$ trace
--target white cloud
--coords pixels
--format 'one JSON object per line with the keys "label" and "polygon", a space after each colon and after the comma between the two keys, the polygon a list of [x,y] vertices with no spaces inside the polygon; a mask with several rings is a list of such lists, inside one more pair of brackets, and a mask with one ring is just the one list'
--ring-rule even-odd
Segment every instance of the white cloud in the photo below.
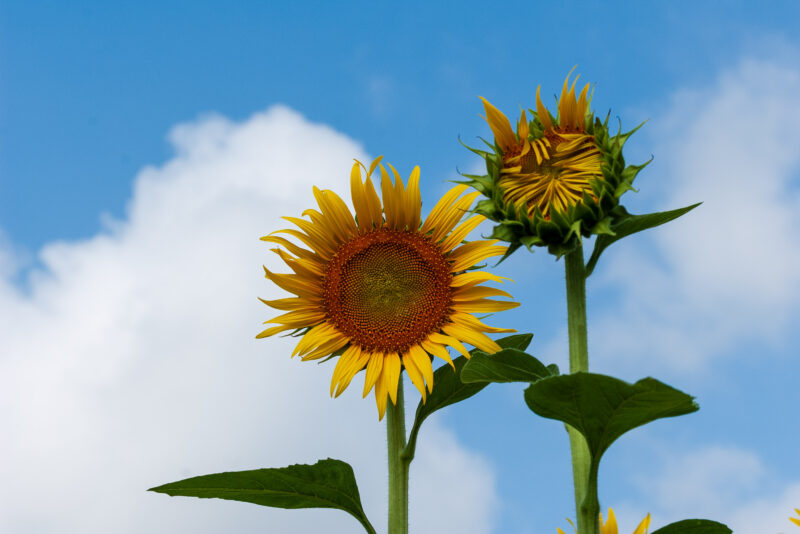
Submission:
{"label": "white cloud", "polygon": [[800,481],[799,481],[785,487],[782,491],[770,491],[770,496],[749,502],[732,511],[732,518],[729,525],[736,534],[788,534],[796,532],[798,527],[789,521],[789,517],[798,517],[794,510],[800,507]]}
{"label": "white cloud", "polygon": [[758,455],[751,451],[729,446],[709,446],[678,454],[666,453],[657,472],[651,472],[635,481],[651,508],[643,508],[640,501],[635,503],[627,502],[620,504],[618,516],[634,526],[648,511],[652,513],[654,529],[686,518],[701,518],[715,520],[726,524],[737,534],[773,534],[793,532],[794,526],[788,520],[794,509],[800,507],[800,480],[783,485],[775,484],[773,475]]}
{"label": "white cloud", "polygon": [[[254,340],[254,335],[271,313],[255,297],[276,298],[282,292],[264,280],[260,264],[281,268],[258,237],[283,226],[278,217],[310,208],[312,183],[346,193],[352,157],[367,159],[362,146],[327,127],[310,123],[287,108],[275,107],[240,124],[216,115],[175,127],[169,137],[177,155],[162,166],[146,168],[137,176],[127,218],[86,241],[48,244],[41,252],[42,269],[31,274],[29,289],[22,293],[5,275],[0,282],[0,425],[5,431],[0,443],[0,532],[74,533],[245,532],[320,532],[359,532],[354,519],[338,511],[285,511],[232,502],[169,497],[144,491],[150,487],[196,474],[303,463],[330,456],[353,464],[365,507],[380,532],[385,523],[385,437],[372,400],[362,400],[356,384],[336,401],[327,396],[332,365],[299,362],[288,357],[292,343],[284,339]],[[494,498],[492,471],[480,457],[466,449],[433,419],[422,432],[417,462],[412,467],[412,519],[418,532],[439,532],[440,504],[459,532],[478,533],[489,531]],[[2,266],[13,265],[13,254],[3,253]]]}
{"label": "white cloud", "polygon": [[742,501],[752,491],[757,489],[765,476],[765,469],[759,457],[751,452],[731,447],[710,446],[677,455],[669,455],[665,457],[659,474],[638,479],[638,484],[644,494],[649,496],[648,502],[656,503],[658,513],[672,521],[695,517],[724,521],[731,516],[731,504]]}
{"label": "white cloud", "polygon": [[608,361],[612,353],[616,362],[647,356],[647,365],[692,371],[702,369],[709,357],[728,352],[740,342],[755,341],[762,345],[780,343],[788,331],[794,313],[800,309],[800,255],[795,230],[800,224],[800,130],[800,108],[795,104],[800,90],[800,70],[792,63],[745,60],[736,69],[722,73],[711,87],[679,93],[668,103],[664,117],[646,126],[660,138],[655,149],[658,164],[644,171],[649,176],[641,178],[643,188],[656,187],[663,193],[656,209],[670,209],[703,200],[704,204],[685,217],[649,233],[655,247],[647,253],[641,244],[618,243],[604,255],[597,277],[624,288],[622,301],[611,314],[606,308],[594,320],[593,343]]}

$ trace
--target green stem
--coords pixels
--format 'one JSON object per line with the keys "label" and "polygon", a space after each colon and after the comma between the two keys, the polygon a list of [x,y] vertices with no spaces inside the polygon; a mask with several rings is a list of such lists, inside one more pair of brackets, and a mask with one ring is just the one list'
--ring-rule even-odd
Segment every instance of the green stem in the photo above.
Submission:
{"label": "green stem", "polygon": [[388,534],[408,534],[408,487],[410,459],[403,455],[406,445],[405,418],[404,409],[403,382],[401,377],[398,383],[397,401],[394,405],[390,399],[387,403],[387,430],[388,452],[389,490],[388,513]]}
{"label": "green stem", "polygon": [[[570,373],[588,372],[588,341],[586,311],[586,296],[585,291],[586,273],[582,245],[579,244],[577,248],[565,255],[565,266],[568,324]],[[578,534],[597,534],[599,530],[597,514],[592,517],[592,511],[583,505],[588,493],[592,494],[590,470],[591,460],[589,449],[583,436],[573,428],[566,426],[569,434],[572,459],[574,488],[578,529]],[[596,475],[594,481],[594,498],[596,502]]]}

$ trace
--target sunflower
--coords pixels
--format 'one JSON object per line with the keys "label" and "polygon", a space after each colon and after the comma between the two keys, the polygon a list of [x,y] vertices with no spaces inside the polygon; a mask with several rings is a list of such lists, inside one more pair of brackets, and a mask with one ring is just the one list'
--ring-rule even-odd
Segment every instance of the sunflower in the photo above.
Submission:
{"label": "sunflower", "polygon": [[608,116],[604,123],[595,118],[590,109],[589,83],[576,92],[577,76],[570,85],[570,72],[565,79],[560,96],[557,100],[557,113],[554,117],[541,100],[541,86],[536,91],[536,110],[530,110],[532,120],[522,111],[515,133],[507,116],[482,97],[486,118],[494,136],[493,152],[472,150],[486,159],[487,176],[470,176],[467,183],[486,195],[488,199],[478,204],[476,211],[499,223],[492,236],[510,242],[512,250],[523,244],[527,246],[547,246],[557,254],[572,250],[580,236],[611,232],[609,226],[625,216],[624,210],[617,209],[619,197],[632,187],[633,179],[644,165],[626,167],[621,152],[622,147],[632,132],[608,135]]}
{"label": "sunflower", "polygon": [[[609,508],[609,514],[608,521],[604,523],[602,512],[599,517],[600,529],[600,534],[618,534],[618,528],[613,509]],[[651,521],[651,517],[649,513],[640,523],[632,534],[646,534]],[[564,531],[557,527],[558,534],[564,534]]]}
{"label": "sunflower", "polygon": [[[260,239],[283,247],[273,249],[292,270],[291,274],[276,274],[265,268],[266,277],[295,297],[261,301],[285,313],[264,323],[276,324],[257,335],[259,339],[290,330],[301,337],[291,356],[300,355],[303,361],[339,355],[331,383],[331,395],[340,395],[359,371],[366,369],[363,396],[374,390],[380,419],[385,413],[387,398],[396,403],[398,383],[403,368],[424,400],[433,387],[432,355],[453,365],[447,346],[469,358],[464,342],[490,354],[501,349],[487,334],[514,331],[485,325],[471,313],[500,311],[516,307],[518,303],[486,298],[511,296],[502,290],[481,285],[485,281],[502,282],[502,277],[473,269],[478,262],[507,252],[495,239],[461,243],[485,218],[477,214],[461,222],[479,193],[464,194],[468,187],[460,185],[445,193],[422,224],[418,166],[412,172],[406,188],[392,165],[393,182],[379,157],[373,161],[362,182],[362,165],[356,161],[351,171],[351,192],[355,218],[342,199],[330,190],[313,189],[320,210],[307,209],[301,218],[283,217],[298,228],[279,230]],[[383,207],[370,177],[380,167]],[[279,234],[297,239],[305,248]]]}
{"label": "sunflower", "polygon": [[795,511],[798,515],[798,518],[790,517],[789,520],[798,526],[800,526],[800,509],[795,509]]}

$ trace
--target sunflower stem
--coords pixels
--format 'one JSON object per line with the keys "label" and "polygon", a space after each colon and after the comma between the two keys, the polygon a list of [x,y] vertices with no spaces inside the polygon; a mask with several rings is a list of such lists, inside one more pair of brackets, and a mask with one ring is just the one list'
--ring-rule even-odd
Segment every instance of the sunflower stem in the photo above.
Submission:
{"label": "sunflower stem", "polygon": [[410,458],[403,454],[406,446],[406,439],[404,405],[403,384],[402,378],[398,383],[397,396],[397,401],[394,405],[389,398],[387,405],[387,430],[388,452],[389,492],[388,499],[388,534],[408,534],[408,487]]}
{"label": "sunflower stem", "polygon": [[[577,248],[565,255],[565,263],[569,348],[570,373],[588,372],[588,343],[585,288],[586,278],[585,262],[582,245],[578,244]],[[599,533],[598,512],[599,506],[585,501],[590,500],[597,502],[597,476],[592,477],[590,471],[591,458],[585,439],[577,430],[567,425],[571,451],[578,534],[595,534]]]}

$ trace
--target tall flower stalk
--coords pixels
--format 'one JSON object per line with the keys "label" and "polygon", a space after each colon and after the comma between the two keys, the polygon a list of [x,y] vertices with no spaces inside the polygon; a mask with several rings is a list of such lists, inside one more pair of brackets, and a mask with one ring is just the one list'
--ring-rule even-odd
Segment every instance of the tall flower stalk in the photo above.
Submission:
{"label": "tall flower stalk", "polygon": [[407,438],[405,424],[404,401],[403,386],[401,381],[398,386],[397,402],[389,406],[387,412],[388,473],[388,534],[408,534],[408,492],[410,460],[405,453]]}
{"label": "tall flower stalk", "polygon": [[[583,247],[579,244],[575,249],[564,256],[566,288],[569,349],[569,373],[589,372],[587,319],[585,284],[586,280]],[[589,450],[583,436],[575,429],[567,425],[570,442],[576,510],[579,532],[598,532],[598,523],[599,505],[596,488],[597,473],[592,473]]]}
{"label": "tall flower stalk", "polygon": [[[601,531],[598,486],[599,462],[615,431],[625,431],[656,418],[689,413],[697,408],[689,396],[651,379],[629,384],[589,372],[586,302],[586,282],[601,254],[610,244],[630,234],[665,223],[691,210],[694,206],[666,212],[632,216],[620,203],[621,196],[633,188],[633,181],[645,165],[626,165],[622,153],[623,146],[633,132],[610,134],[607,117],[603,122],[590,110],[591,96],[588,83],[577,91],[577,77],[570,82],[571,71],[565,80],[553,115],[542,101],[539,88],[536,92],[536,108],[521,113],[515,130],[507,117],[487,100],[482,98],[486,119],[495,138],[488,151],[471,149],[485,159],[487,175],[466,175],[466,182],[485,196],[476,206],[475,211],[496,222],[491,237],[509,242],[509,255],[521,247],[544,247],[557,258],[563,258],[565,271],[569,349],[569,376],[520,377],[531,384],[525,393],[526,404],[537,414],[565,422],[569,436],[578,534],[597,534]],[[641,404],[641,411],[614,421],[615,410],[603,411],[603,407],[618,402],[624,407],[626,397],[653,395],[653,405]],[[583,239],[596,236],[594,249],[588,261],[584,258]]]}

